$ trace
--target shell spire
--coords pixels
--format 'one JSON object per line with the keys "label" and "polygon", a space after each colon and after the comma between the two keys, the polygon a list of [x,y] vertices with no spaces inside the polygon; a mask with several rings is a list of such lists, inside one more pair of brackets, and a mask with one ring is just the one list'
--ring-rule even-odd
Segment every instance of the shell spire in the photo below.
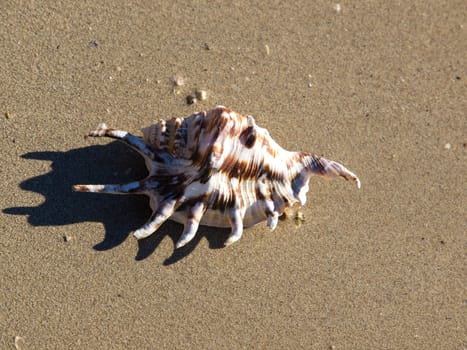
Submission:
{"label": "shell spire", "polygon": [[232,227],[226,246],[240,239],[244,228],[265,220],[272,231],[277,225],[278,219],[287,208],[305,205],[310,176],[340,177],[353,182],[360,188],[360,181],[357,176],[339,163],[304,152],[291,152],[283,149],[271,138],[267,130],[257,126],[253,116],[244,117],[223,106],[218,106],[212,110],[196,113],[188,117],[164,120],[143,129],[141,138],[124,131],[112,129],[103,124],[88,135],[92,137],[108,137],[120,140],[140,153],[145,160],[149,175],[144,179],[120,185],[76,185],[72,188],[77,191],[116,193],[139,193],[148,195],[153,212],[147,223],[133,233],[138,240],[154,233],[168,218],[184,225],[183,232],[175,247],[182,247],[193,239],[200,224],[218,227]]}

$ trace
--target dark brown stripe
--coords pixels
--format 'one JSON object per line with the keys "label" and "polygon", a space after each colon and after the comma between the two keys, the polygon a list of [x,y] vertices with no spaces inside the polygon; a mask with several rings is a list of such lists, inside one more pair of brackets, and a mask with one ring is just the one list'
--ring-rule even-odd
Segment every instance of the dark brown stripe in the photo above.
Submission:
{"label": "dark brown stripe", "polygon": [[209,208],[213,210],[218,210],[222,212],[224,212],[231,208],[235,207],[236,200],[236,196],[237,195],[233,194],[228,198],[224,197],[226,196],[221,195],[217,192],[213,193],[209,201],[210,203]]}
{"label": "dark brown stripe", "polygon": [[256,140],[257,134],[255,128],[251,126],[249,126],[241,133],[240,138],[241,142],[248,148],[252,148],[254,145]]}

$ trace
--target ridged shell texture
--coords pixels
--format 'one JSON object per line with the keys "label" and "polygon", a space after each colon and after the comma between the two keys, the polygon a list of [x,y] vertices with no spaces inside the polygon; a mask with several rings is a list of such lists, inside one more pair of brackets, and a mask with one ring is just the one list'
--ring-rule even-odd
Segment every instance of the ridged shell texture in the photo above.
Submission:
{"label": "ridged shell texture", "polygon": [[146,224],[133,233],[138,240],[154,233],[168,219],[184,224],[184,230],[175,247],[180,248],[193,239],[200,224],[219,227],[231,227],[231,233],[225,244],[230,244],[240,239],[244,227],[252,226],[267,219],[267,226],[272,230],[277,226],[279,216],[288,208],[299,207],[305,204],[310,176],[314,174],[330,177],[339,176],[352,181],[360,188],[359,178],[339,163],[304,152],[292,152],[284,150],[271,138],[267,130],[257,126],[252,116],[244,117],[223,106],[218,106],[212,110],[196,113],[188,117],[163,120],[142,130],[142,139],[125,131],[108,128],[104,123],[88,135],[94,137],[105,136],[123,141],[142,155],[150,174],[143,180],[117,185],[74,185],[75,191],[122,193],[139,193],[148,195],[153,213]]}

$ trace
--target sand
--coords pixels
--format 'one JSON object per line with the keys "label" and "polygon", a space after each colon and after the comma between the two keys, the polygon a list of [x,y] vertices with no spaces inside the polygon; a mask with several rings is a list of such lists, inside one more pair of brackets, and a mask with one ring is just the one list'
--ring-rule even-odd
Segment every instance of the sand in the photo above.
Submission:
{"label": "sand", "polygon": [[[1,210],[0,349],[15,349],[28,349],[462,349],[466,348],[466,180],[467,42],[464,1],[353,1],[337,2],[300,0],[290,4],[269,0],[253,6],[247,1],[156,3],[148,0],[135,3],[85,1],[3,2],[0,6],[0,111],[2,158],[0,173]],[[144,176],[144,162],[122,144],[105,140],[84,140],[82,136],[102,122],[133,132],[163,117],[182,116],[220,104],[226,105],[243,114],[252,114],[285,149],[311,151],[343,163],[362,178],[362,189],[358,191],[347,182],[313,178],[304,213],[307,221],[299,228],[285,221],[272,233],[263,224],[247,230],[240,242],[222,249],[228,231],[203,227],[189,249],[173,254],[174,242],[180,237],[182,226],[167,222],[156,235],[140,243],[130,234],[149,217],[147,198],[73,193],[70,185],[77,183],[123,182]],[[208,90],[207,100],[188,106],[184,98],[198,88]],[[174,89],[172,76],[184,77],[185,84]]]}

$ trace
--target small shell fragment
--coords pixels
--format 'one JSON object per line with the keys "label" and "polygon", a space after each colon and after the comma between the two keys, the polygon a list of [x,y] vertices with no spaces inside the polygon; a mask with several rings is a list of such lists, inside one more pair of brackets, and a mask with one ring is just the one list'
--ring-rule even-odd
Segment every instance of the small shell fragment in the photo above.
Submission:
{"label": "small shell fragment", "polygon": [[179,75],[175,75],[172,77],[172,81],[175,86],[181,86],[185,85],[185,78]]}
{"label": "small shell fragment", "polygon": [[198,100],[203,101],[207,99],[207,92],[208,91],[200,89],[202,90],[196,90],[195,95]]}
{"label": "small shell fragment", "polygon": [[22,350],[22,346],[24,345],[25,341],[23,337],[19,336],[15,336],[14,341],[14,345],[17,350]]}

